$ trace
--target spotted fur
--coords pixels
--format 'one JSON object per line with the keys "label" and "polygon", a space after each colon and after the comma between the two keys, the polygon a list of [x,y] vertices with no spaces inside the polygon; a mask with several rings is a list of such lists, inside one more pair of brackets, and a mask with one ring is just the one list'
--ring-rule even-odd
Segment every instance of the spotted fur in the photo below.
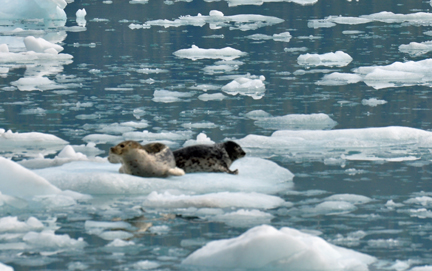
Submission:
{"label": "spotted fur", "polygon": [[179,176],[184,175],[184,171],[176,167],[175,160],[172,152],[167,145],[159,143],[153,143],[142,145],[135,141],[124,141],[115,146],[110,149],[108,159],[111,163],[121,163],[122,165],[119,170],[120,173],[130,174],[132,175],[144,177],[166,177],[172,175]]}
{"label": "spotted fur", "polygon": [[238,170],[231,171],[229,168],[234,161],[245,156],[245,153],[240,145],[232,141],[227,141],[227,142],[210,145],[195,145],[186,147],[173,151],[177,167],[183,169],[186,173],[199,172],[224,172],[232,174],[238,174]]}

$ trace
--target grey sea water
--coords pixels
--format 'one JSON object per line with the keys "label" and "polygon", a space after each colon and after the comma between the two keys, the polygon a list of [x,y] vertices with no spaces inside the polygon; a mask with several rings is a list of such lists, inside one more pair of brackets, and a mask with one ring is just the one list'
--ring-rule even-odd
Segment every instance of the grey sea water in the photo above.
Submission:
{"label": "grey sea water", "polygon": [[[290,227],[318,235],[328,242],[376,257],[377,261],[369,266],[369,270],[408,270],[416,266],[432,265],[432,246],[431,135],[431,45],[431,3],[427,1],[367,1],[319,0],[314,3],[266,1],[257,6],[238,1],[90,1],[71,2],[64,9],[68,17],[65,26],[41,26],[33,22],[12,20],[2,24],[0,43],[7,43],[11,52],[20,52],[22,45],[16,45],[24,35],[11,35],[10,30],[20,27],[48,40],[57,41],[73,59],[64,62],[0,63],[9,70],[0,74],[0,128],[20,133],[37,132],[56,135],[91,156],[107,157],[108,147],[145,129],[153,135],[142,140],[165,140],[174,149],[203,133],[216,143],[230,138],[241,143],[250,157],[261,157],[294,173],[293,186],[287,190],[267,193],[281,198],[286,202],[274,208],[238,208],[234,206],[213,208],[142,205],[148,195],[93,195],[92,199],[72,204],[55,202],[54,207],[46,204],[36,208],[11,208],[5,205],[0,210],[1,217],[16,216],[23,222],[33,215],[58,235],[66,234],[77,241],[68,244],[75,249],[53,249],[43,242],[25,246],[19,237],[6,229],[0,237],[0,261],[18,270],[190,270],[180,262],[209,241],[236,237],[255,226],[267,223],[277,228]],[[220,57],[206,51],[203,58],[193,60],[174,53],[193,46],[204,49],[230,47],[244,53],[237,57]],[[103,221],[127,222],[145,229],[152,222],[153,228],[131,236],[124,224],[96,224]],[[226,86],[238,77],[255,80],[250,88],[227,90]],[[29,150],[16,152],[12,149],[0,153],[18,162],[34,157]],[[50,79],[50,84],[31,84],[29,92],[19,79],[36,76]],[[83,8],[87,11],[85,28],[77,29],[76,11]],[[246,219],[229,218],[240,209],[250,214]],[[326,61],[324,54],[339,52],[346,53],[341,59],[332,54]],[[97,153],[89,153],[88,143],[97,143]],[[127,243],[108,245],[117,237]],[[372,127],[380,127],[385,130],[364,130]],[[132,126],[121,124],[134,121]]]}

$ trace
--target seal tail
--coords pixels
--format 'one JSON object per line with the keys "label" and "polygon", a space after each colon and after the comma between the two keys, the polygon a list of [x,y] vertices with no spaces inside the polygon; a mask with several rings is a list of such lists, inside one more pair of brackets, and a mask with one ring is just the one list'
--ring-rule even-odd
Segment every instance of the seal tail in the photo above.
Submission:
{"label": "seal tail", "polygon": [[173,168],[171,168],[168,170],[168,174],[171,175],[176,176],[180,176],[185,175],[185,174],[184,170],[177,167]]}

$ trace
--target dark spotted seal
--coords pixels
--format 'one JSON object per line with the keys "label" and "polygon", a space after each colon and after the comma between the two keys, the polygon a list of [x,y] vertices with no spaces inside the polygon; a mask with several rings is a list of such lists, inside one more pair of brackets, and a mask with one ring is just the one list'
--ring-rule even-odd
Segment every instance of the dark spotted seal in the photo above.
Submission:
{"label": "dark spotted seal", "polygon": [[173,151],[177,167],[183,169],[186,173],[197,172],[226,172],[232,174],[238,174],[238,170],[231,171],[229,168],[234,161],[245,156],[245,153],[240,145],[232,141],[227,141],[227,142],[210,145],[195,145],[186,147]]}
{"label": "dark spotted seal", "polygon": [[176,167],[175,160],[172,152],[167,145],[159,143],[153,143],[142,145],[135,141],[124,141],[115,146],[110,149],[108,159],[111,163],[121,163],[122,165],[118,172],[144,177],[166,177],[171,175],[180,176],[185,174],[183,170]]}

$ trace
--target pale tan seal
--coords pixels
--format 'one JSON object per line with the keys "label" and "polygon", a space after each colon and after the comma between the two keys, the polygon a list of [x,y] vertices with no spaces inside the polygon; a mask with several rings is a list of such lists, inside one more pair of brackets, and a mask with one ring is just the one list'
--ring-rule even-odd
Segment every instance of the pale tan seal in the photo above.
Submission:
{"label": "pale tan seal", "polygon": [[153,143],[142,145],[135,141],[124,141],[115,146],[110,149],[108,159],[111,163],[121,163],[122,165],[118,172],[143,177],[155,177],[180,176],[185,174],[183,170],[179,168],[177,168],[173,154],[169,147],[160,143]]}

